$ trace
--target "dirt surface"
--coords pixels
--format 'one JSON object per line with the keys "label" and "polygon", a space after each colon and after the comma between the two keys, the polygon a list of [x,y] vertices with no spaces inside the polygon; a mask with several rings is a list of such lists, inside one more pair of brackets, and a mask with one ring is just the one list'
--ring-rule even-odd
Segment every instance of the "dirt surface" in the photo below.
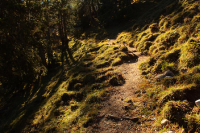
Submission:
{"label": "dirt surface", "polygon": [[[119,66],[117,69],[121,71],[125,79],[125,83],[124,85],[115,87],[111,90],[109,99],[105,101],[102,103],[102,107],[99,112],[99,114],[97,117],[96,121],[93,122],[88,128],[91,133],[139,133],[142,131],[140,131],[138,122],[139,118],[130,113],[126,107],[127,101],[127,100],[132,98],[137,97],[135,93],[138,89],[137,85],[142,81],[138,67],[139,64],[143,62],[149,58],[148,56],[141,55],[141,53],[137,52],[135,48],[130,48],[129,46],[128,50],[132,52],[136,55],[138,56],[138,60],[132,60]],[[113,39],[109,41],[112,43]]]}

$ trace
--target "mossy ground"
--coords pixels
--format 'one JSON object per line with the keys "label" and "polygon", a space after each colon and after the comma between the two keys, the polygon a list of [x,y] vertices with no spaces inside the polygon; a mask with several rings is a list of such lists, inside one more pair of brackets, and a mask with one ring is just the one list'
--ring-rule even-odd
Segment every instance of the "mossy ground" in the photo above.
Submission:
{"label": "mossy ground", "polygon": [[[199,57],[200,47],[199,43],[200,15],[200,0],[161,0],[156,7],[141,11],[136,19],[129,23],[132,27],[122,32],[121,29],[109,30],[98,28],[99,33],[85,34],[81,38],[88,38],[92,36],[96,39],[107,39],[110,32],[114,32],[111,36],[117,38],[113,45],[108,45],[106,40],[97,43],[92,39],[85,40],[85,44],[75,40],[70,41],[70,47],[73,53],[73,56],[77,63],[71,66],[66,65],[63,69],[59,66],[50,72],[41,81],[25,86],[23,90],[19,92],[9,91],[9,89],[1,93],[0,119],[0,132],[16,132],[20,131],[29,132],[87,132],[87,125],[96,115],[100,106],[100,102],[109,96],[109,90],[115,85],[124,84],[123,75],[119,72],[115,70],[115,66],[118,65],[134,57],[127,53],[127,47],[118,45],[127,45],[135,47],[144,54],[151,55],[150,59],[143,63],[139,67],[141,74],[148,80],[140,85],[141,90],[137,92],[138,97],[143,97],[143,100],[134,104],[134,106],[140,108],[136,113],[148,116],[139,121],[143,122],[142,128],[151,127],[150,119],[154,120],[154,126],[160,131],[174,130],[179,133],[184,128],[186,132],[200,132],[200,110],[193,102],[200,98],[200,70]],[[164,73],[167,69],[175,73],[174,77],[157,81],[153,79],[157,74]],[[160,125],[161,120],[166,118],[171,121],[165,126]],[[55,50],[58,63],[62,54]],[[146,2],[136,2],[136,6],[142,6]],[[184,73],[179,70],[186,68],[187,72]],[[7,94],[5,98],[4,94]]]}
{"label": "mossy ground", "polygon": [[[1,114],[1,132],[20,132],[18,131],[27,132],[78,132],[76,131],[87,132],[87,125],[97,114],[100,107],[100,102],[109,96],[109,90],[112,89],[112,86],[121,85],[124,83],[123,75],[115,69],[115,66],[123,63],[131,58],[122,47],[104,44],[100,43],[98,44],[91,41],[85,43],[75,40],[73,40],[69,43],[76,63],[70,66],[64,64],[64,69],[60,66],[50,71],[46,77],[44,77],[39,85],[35,83],[22,92],[16,92],[13,97],[9,98],[1,99],[1,110],[3,111]],[[57,50],[56,54],[59,58],[61,54]],[[58,57],[58,63],[60,60]]]}
{"label": "mossy ground", "polygon": [[[199,118],[199,111],[194,103],[194,102],[200,98],[199,91],[200,78],[199,69],[199,46],[200,42],[199,37],[200,23],[199,15],[200,7],[199,9],[200,1],[193,1],[185,0],[187,1],[178,0],[176,1],[160,1],[157,7],[151,9],[142,16],[135,20],[135,25],[125,31],[118,34],[115,42],[113,42],[114,45],[121,44],[127,45],[135,47],[143,54],[149,55],[150,59],[140,65],[139,68],[143,77],[148,80],[140,85],[141,91],[138,91],[138,96],[142,96],[143,100],[139,103],[144,105],[144,107],[138,105],[141,115],[144,114],[150,117],[142,119],[144,127],[151,126],[148,119],[155,118],[154,127],[157,127],[161,131],[173,130],[180,133],[184,127],[186,132],[200,132]],[[158,81],[153,78],[158,74],[163,73],[168,70],[171,70],[175,75],[173,78],[165,79]],[[167,125],[163,126],[160,124],[161,120],[166,118],[171,121]],[[186,69],[183,73],[182,69]],[[196,114],[191,112],[196,111]]]}
{"label": "mossy ground", "polygon": [[[195,104],[195,100],[197,100],[200,98],[199,91],[200,93],[199,84],[200,84],[199,77],[199,31],[200,27],[198,17],[199,19],[199,7],[200,1],[180,1],[177,4],[174,0],[171,5],[177,7],[177,9],[166,15],[162,15],[159,20],[154,23],[150,24],[146,29],[135,35],[136,38],[134,42],[135,47],[142,52],[151,56],[150,59],[140,65],[139,67],[144,77],[148,80],[140,85],[141,91],[137,94],[141,94],[141,92],[146,92],[141,95],[145,99],[149,101],[146,106],[152,106],[151,113],[147,113],[148,111],[142,113],[149,115],[153,114],[155,118],[154,126],[157,127],[161,131],[166,131],[171,130],[179,132],[184,128],[186,132],[200,132],[199,118],[199,112],[198,108]],[[176,75],[173,77],[168,79],[158,80],[160,81],[154,79],[155,76],[164,72],[170,70]],[[159,122],[164,119],[168,119],[170,122],[164,126]],[[182,73],[181,69],[185,69],[188,70]],[[195,111],[197,113],[191,113]],[[181,4],[181,6],[177,5]]]}

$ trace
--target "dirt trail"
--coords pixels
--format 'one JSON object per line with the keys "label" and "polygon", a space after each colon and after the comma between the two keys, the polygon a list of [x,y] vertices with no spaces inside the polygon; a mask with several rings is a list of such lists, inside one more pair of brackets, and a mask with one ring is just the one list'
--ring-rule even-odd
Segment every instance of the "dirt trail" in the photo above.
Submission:
{"label": "dirt trail", "polygon": [[[87,128],[91,131],[89,132],[102,133],[134,133],[141,132],[137,128],[138,125],[134,122],[137,122],[138,118],[135,117],[133,113],[132,117],[131,115],[125,108],[124,104],[127,103],[126,99],[132,98],[136,97],[135,91],[138,89],[137,85],[141,82],[141,78],[138,66],[141,62],[143,62],[149,58],[149,57],[143,55],[142,56],[140,52],[137,52],[135,48],[130,48],[129,46],[128,50],[133,52],[134,54],[138,56],[138,60],[136,61],[129,61],[128,63],[124,63],[117,68],[117,69],[121,71],[125,79],[125,84],[122,86],[118,86],[112,89],[110,93],[110,98],[102,103],[103,106],[100,111],[96,121],[89,127]],[[110,40],[111,43],[114,40]]]}

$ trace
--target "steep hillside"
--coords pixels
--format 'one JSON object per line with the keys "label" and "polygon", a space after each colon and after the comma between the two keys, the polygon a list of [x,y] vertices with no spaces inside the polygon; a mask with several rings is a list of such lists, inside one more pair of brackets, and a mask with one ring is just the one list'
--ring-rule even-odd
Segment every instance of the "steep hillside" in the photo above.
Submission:
{"label": "steep hillside", "polygon": [[[172,130],[178,132],[184,131],[187,132],[200,132],[200,122],[199,107],[195,106],[195,101],[200,98],[200,90],[199,86],[200,82],[200,60],[199,56],[200,52],[200,5],[200,1],[190,0],[178,0],[174,1],[167,0],[169,1],[161,1],[158,5],[151,9],[137,20],[135,25],[132,28],[132,32],[124,32],[118,35],[117,41],[114,43],[123,43],[135,47],[145,55],[150,55],[150,59],[139,65],[140,73],[148,80],[140,85],[141,89],[138,94],[144,97],[147,107],[151,106],[151,112],[146,113],[146,115],[153,115],[155,118],[155,122],[154,126],[157,127],[161,131],[165,131]],[[173,72],[175,76],[169,77],[162,79],[154,79],[157,75],[165,72],[169,70]],[[163,125],[160,122],[165,119],[169,121]],[[169,6],[162,6],[167,5]]]}
{"label": "steep hillside", "polygon": [[[5,89],[0,85],[1,96],[0,99],[0,132],[84,132],[96,131],[94,132],[108,131],[106,123],[98,125],[97,115],[103,107],[104,112],[99,114],[112,112],[108,115],[104,115],[104,122],[110,120],[109,124],[112,123],[113,130],[109,131],[115,131],[115,125],[120,126],[120,132],[125,131],[123,127],[128,126],[130,132],[139,130],[145,132],[163,132],[171,130],[177,132],[200,132],[200,108],[195,105],[195,101],[200,99],[200,14],[200,0],[134,0],[132,4],[124,11],[127,11],[130,7],[132,12],[126,12],[126,16],[120,13],[121,17],[115,16],[116,20],[125,19],[112,25],[112,20],[106,28],[102,25],[90,28],[81,35],[82,40],[72,39],[68,45],[76,62],[72,66],[66,65],[61,66],[62,56],[61,50],[55,46],[53,56],[57,66],[50,68],[46,76],[37,78],[33,83],[26,83],[22,89],[15,90],[9,89]],[[171,76],[161,78],[160,74],[164,73],[169,70],[172,72]],[[137,56],[133,53],[137,51],[128,51],[128,47],[134,47],[139,51]],[[116,110],[124,110],[120,112],[115,112],[116,117],[111,114]],[[138,116],[134,120],[126,116]],[[127,94],[130,88],[133,95]],[[137,63],[147,60],[140,64],[137,69]],[[63,57],[69,57],[65,51]],[[142,76],[137,73],[139,68]],[[117,103],[119,106],[109,104]],[[137,58],[142,55],[142,60]],[[57,46],[61,47],[59,41]],[[162,119],[166,121],[163,125]],[[122,127],[120,122],[126,126]],[[108,18],[108,14],[103,14]],[[102,103],[106,105],[104,109]],[[121,86],[115,88],[113,86]],[[120,94],[124,94],[123,98]],[[120,118],[117,114],[121,114]]]}
{"label": "steep hillside", "polygon": [[[127,48],[123,46],[113,46],[102,43],[97,44],[89,41],[84,44],[77,40],[72,40],[70,43],[70,47],[73,53],[73,57],[78,62],[72,66],[65,65],[63,71],[58,65],[58,67],[50,71],[48,75],[41,80],[39,86],[35,82],[30,86],[24,88],[24,90],[19,92],[14,92],[8,97],[1,98],[1,109],[0,120],[1,124],[0,129],[1,132],[65,132],[86,131],[87,124],[97,115],[100,106],[100,102],[109,96],[109,90],[114,86],[120,85],[124,83],[124,79],[121,73],[115,69],[115,66],[122,64],[122,63],[131,59],[135,59],[134,55],[127,53]],[[58,50],[55,54],[59,62],[61,54]]]}

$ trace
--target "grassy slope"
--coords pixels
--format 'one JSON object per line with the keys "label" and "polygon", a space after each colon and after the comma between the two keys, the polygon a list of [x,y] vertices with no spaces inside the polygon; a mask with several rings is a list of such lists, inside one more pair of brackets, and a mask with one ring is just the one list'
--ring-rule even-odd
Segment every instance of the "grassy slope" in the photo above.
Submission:
{"label": "grassy slope", "polygon": [[[136,23],[148,22],[146,26],[134,25],[131,32],[124,32],[118,35],[118,37],[115,43],[125,43],[131,46],[131,45],[135,47],[144,54],[147,54],[151,56],[149,60],[141,64],[140,67],[141,72],[148,81],[141,84],[141,91],[137,94],[146,93],[142,95],[145,100],[151,101],[146,105],[151,111],[143,111],[143,113],[156,118],[154,126],[163,131],[166,131],[170,129],[180,133],[183,127],[186,132],[200,132],[200,120],[199,109],[195,106],[194,102],[200,98],[199,88],[200,80],[200,60],[199,56],[200,50],[200,42],[199,37],[200,23],[200,1],[188,0],[184,1],[180,0],[173,1],[173,0],[166,1],[162,0],[156,7],[151,9],[140,18]],[[155,82],[154,77],[158,74],[165,72],[166,70],[170,70],[175,73],[175,77]],[[163,126],[159,123],[165,118],[171,121],[167,125]],[[154,18],[154,20],[149,22],[146,18]],[[181,72],[181,70],[187,70],[187,72]],[[140,109],[144,110],[144,108]]]}
{"label": "grassy slope", "polygon": [[[156,118],[154,126],[163,131],[172,129],[178,132],[184,127],[189,132],[199,131],[200,121],[199,109],[194,105],[194,101],[200,97],[199,84],[200,70],[198,52],[199,54],[199,37],[197,34],[200,27],[199,1],[189,0],[161,0],[156,6],[148,4],[144,5],[148,8],[140,8],[146,3],[134,3],[140,11],[137,16],[142,16],[132,22],[128,22],[128,26],[133,25],[128,31],[121,32],[123,28],[118,28],[117,30],[106,30],[102,31],[103,34],[98,36],[111,35],[113,39],[117,36],[117,40],[112,44],[127,44],[130,46],[134,46],[143,53],[151,56],[150,60],[140,65],[141,72],[150,82],[145,82],[140,85],[141,91],[138,92],[138,96],[143,96],[145,100],[149,100],[145,107],[139,107],[141,113]],[[131,55],[126,55],[126,48],[113,45],[106,45],[107,41],[102,41],[98,44],[89,41],[83,44],[77,41],[70,41],[70,47],[72,48],[74,58],[79,61],[76,65],[69,67],[67,65],[63,71],[59,66],[42,79],[39,87],[33,84],[25,87],[23,91],[14,93],[9,96],[0,99],[1,104],[0,123],[0,132],[17,132],[22,131],[26,132],[30,131],[41,132],[83,131],[87,132],[87,126],[97,113],[98,108],[100,108],[100,101],[107,97],[113,85],[123,84],[123,78],[121,74],[113,68],[118,65],[131,58]],[[172,78],[154,82],[153,77],[169,69],[174,72],[176,76]],[[164,127],[160,125],[160,121],[165,118],[171,121]],[[148,123],[148,118],[145,118],[144,127],[152,125]],[[187,72],[183,73],[179,72],[181,68],[187,68]],[[122,27],[126,28],[127,24]],[[60,57],[59,53],[55,54]]]}
{"label": "grassy slope", "polygon": [[[71,132],[80,131],[86,132],[88,123],[92,120],[97,113],[100,106],[100,101],[104,100],[109,94],[109,90],[114,86],[125,83],[122,74],[115,69],[115,66],[121,64],[125,61],[131,59],[133,56],[126,53],[127,49],[126,47],[108,45],[104,42],[97,44],[90,41],[83,43],[73,40],[70,43],[70,47],[73,51],[73,55],[77,63],[72,66],[65,66],[63,71],[59,66],[50,72],[44,77],[39,86],[35,84],[28,86],[23,91],[14,93],[12,97],[5,97],[1,99],[1,111],[0,117],[1,119],[0,132],[62,132],[67,131]],[[60,53],[54,53],[59,59],[60,57]]]}

